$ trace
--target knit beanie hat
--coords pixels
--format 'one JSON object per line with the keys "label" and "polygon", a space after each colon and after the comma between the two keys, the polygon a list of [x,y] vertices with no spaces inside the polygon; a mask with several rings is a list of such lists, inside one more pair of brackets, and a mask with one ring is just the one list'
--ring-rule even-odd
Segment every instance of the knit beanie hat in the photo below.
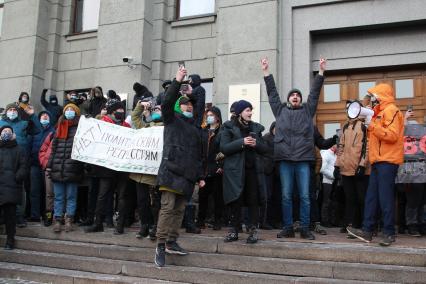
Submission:
{"label": "knit beanie hat", "polygon": [[111,99],[109,99],[106,104],[107,114],[111,114],[115,111],[121,108],[124,108],[122,102],[119,100],[115,98]]}
{"label": "knit beanie hat", "polygon": [[253,109],[252,104],[249,102],[245,100],[241,100],[237,102],[234,108],[236,116],[237,115],[239,115],[247,108]]}
{"label": "knit beanie hat", "polygon": [[301,102],[302,100],[302,94],[300,90],[295,88],[293,89],[291,89],[288,93],[287,97],[287,101],[289,101],[290,96],[294,93],[298,94],[298,97],[299,95]]}
{"label": "knit beanie hat", "polygon": [[70,107],[75,111],[76,115],[76,116],[80,116],[80,110],[78,106],[76,104],[72,103],[68,103],[63,109],[63,113],[65,113],[66,110]]}
{"label": "knit beanie hat", "polygon": [[12,127],[8,125],[3,125],[5,126],[0,127],[0,134],[4,129],[8,128],[11,129],[12,133],[14,133],[14,131]]}
{"label": "knit beanie hat", "polygon": [[6,107],[5,111],[7,112],[9,109],[13,108],[17,109],[18,107],[16,103],[9,103]]}

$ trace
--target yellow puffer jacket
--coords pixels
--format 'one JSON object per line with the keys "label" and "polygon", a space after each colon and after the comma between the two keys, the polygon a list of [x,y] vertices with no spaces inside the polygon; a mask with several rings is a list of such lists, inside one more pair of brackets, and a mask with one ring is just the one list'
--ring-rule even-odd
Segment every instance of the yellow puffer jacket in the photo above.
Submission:
{"label": "yellow puffer jacket", "polygon": [[375,109],[375,114],[368,128],[369,142],[369,159],[371,164],[379,162],[386,162],[394,164],[403,164],[404,149],[403,145],[404,125],[404,120],[403,115],[395,104],[395,99],[393,90],[391,86],[387,84],[380,84],[368,90],[368,93],[373,94],[376,96],[380,104]]}

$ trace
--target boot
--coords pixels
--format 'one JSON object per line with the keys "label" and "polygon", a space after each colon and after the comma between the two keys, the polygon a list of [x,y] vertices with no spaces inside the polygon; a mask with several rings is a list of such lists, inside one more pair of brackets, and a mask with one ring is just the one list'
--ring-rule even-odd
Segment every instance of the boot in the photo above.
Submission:
{"label": "boot", "polygon": [[147,224],[143,224],[141,221],[140,229],[138,233],[136,235],[137,238],[144,238],[148,236],[149,230],[149,225]]}
{"label": "boot", "polygon": [[72,224],[73,220],[73,216],[66,216],[65,219],[65,232],[69,232],[73,230]]}
{"label": "boot", "polygon": [[104,231],[103,222],[103,218],[100,216],[96,216],[95,223],[93,225],[86,228],[84,229],[85,233],[103,232]]}
{"label": "boot", "polygon": [[250,228],[249,235],[246,241],[248,244],[252,244],[257,243],[258,239],[258,236],[256,227],[253,226]]}
{"label": "boot", "polygon": [[201,232],[201,231],[195,224],[195,206],[193,205],[187,205],[185,209],[185,215],[184,220],[185,218],[185,224],[186,232],[189,233],[196,234],[200,234]]}
{"label": "boot", "polygon": [[53,230],[55,233],[59,233],[61,232],[61,228],[62,224],[61,223],[61,219],[59,218],[55,218],[53,229]]}
{"label": "boot", "polygon": [[238,230],[235,228],[230,228],[230,229],[227,236],[224,238],[224,242],[233,242],[238,240]]}
{"label": "boot", "polygon": [[52,225],[53,219],[53,215],[51,211],[47,211],[45,214],[44,225],[46,227],[48,227]]}
{"label": "boot", "polygon": [[94,223],[94,217],[92,216],[88,216],[85,220],[78,225],[79,227],[82,226],[92,226]]}

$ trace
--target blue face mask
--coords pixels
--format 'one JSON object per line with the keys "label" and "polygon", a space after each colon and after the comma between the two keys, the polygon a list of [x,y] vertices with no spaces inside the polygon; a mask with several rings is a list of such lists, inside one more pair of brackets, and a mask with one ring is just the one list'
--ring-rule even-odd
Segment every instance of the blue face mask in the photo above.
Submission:
{"label": "blue face mask", "polygon": [[18,116],[17,112],[7,112],[6,114],[9,119],[11,120],[15,120]]}
{"label": "blue face mask", "polygon": [[40,122],[42,126],[46,126],[51,122],[47,119],[40,119]]}
{"label": "blue face mask", "polygon": [[193,114],[194,113],[185,111],[182,113],[185,117],[189,118],[193,118]]}
{"label": "blue face mask", "polygon": [[206,121],[208,125],[214,124],[215,122],[215,117],[211,115],[209,115],[208,117],[207,115]]}
{"label": "blue face mask", "polygon": [[156,121],[154,120],[157,120],[161,119],[161,114],[157,113],[153,113],[151,114],[152,120]]}
{"label": "blue face mask", "polygon": [[73,110],[69,110],[65,111],[65,117],[67,120],[71,120],[75,118],[75,111]]}
{"label": "blue face mask", "polygon": [[11,140],[13,136],[13,134],[9,132],[5,132],[1,134],[1,140],[6,142]]}

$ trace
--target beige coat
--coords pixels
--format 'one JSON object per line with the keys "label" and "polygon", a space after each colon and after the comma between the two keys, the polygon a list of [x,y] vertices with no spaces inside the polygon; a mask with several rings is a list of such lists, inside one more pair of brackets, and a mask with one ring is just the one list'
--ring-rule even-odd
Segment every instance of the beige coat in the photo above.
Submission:
{"label": "beige coat", "polygon": [[337,152],[336,166],[340,168],[341,175],[348,176],[354,176],[358,166],[362,166],[366,168],[365,174],[370,174],[370,165],[368,159],[368,152],[367,129],[363,121],[357,119],[355,120],[349,120],[343,128],[342,134],[339,141]]}

